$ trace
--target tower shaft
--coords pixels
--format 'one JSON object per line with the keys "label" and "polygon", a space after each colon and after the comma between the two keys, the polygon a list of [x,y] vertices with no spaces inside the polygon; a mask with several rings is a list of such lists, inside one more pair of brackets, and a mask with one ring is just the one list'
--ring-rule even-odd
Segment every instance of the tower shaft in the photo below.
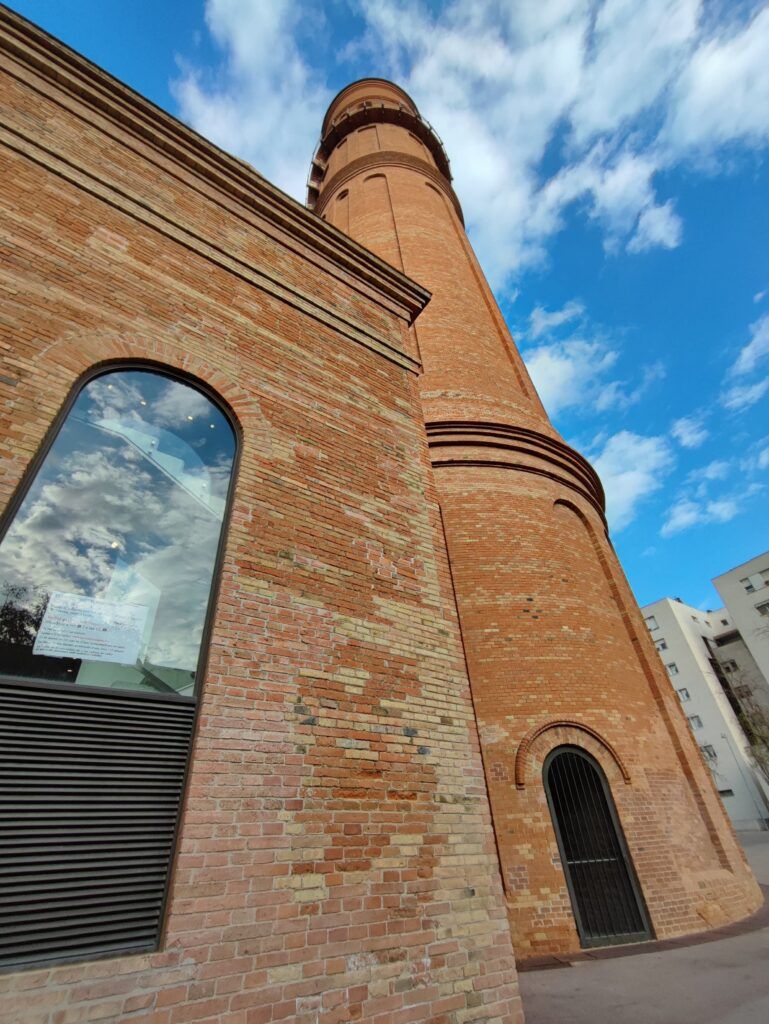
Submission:
{"label": "tower shaft", "polygon": [[414,328],[423,372],[419,388],[441,508],[517,955],[566,951],[591,942],[579,912],[579,892],[542,783],[548,756],[562,748],[577,748],[597,764],[616,803],[620,845],[626,841],[629,883],[636,884],[639,915],[659,937],[701,928],[703,903],[717,904],[728,919],[753,908],[758,892],[607,537],[602,486],[591,466],[562,440],[548,419],[468,241],[443,146],[409,97],[394,84],[373,79],[349,85],[331,103],[310,177],[309,203],[322,217],[429,289],[433,297]]}

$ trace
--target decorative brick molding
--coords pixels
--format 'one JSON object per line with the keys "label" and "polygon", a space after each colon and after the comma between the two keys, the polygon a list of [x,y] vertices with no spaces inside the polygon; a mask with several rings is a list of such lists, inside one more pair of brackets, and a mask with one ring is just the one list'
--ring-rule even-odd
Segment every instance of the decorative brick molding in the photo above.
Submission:
{"label": "decorative brick molding", "polygon": [[313,208],[317,214],[322,215],[327,206],[339,189],[358,174],[370,168],[382,166],[403,167],[418,171],[443,193],[452,204],[461,222],[464,223],[462,211],[457,197],[448,180],[426,161],[412,155],[394,151],[383,150],[364,155],[349,163],[323,184],[323,190],[315,202]]}
{"label": "decorative brick molding", "polygon": [[[593,467],[577,452],[560,439],[531,429],[502,423],[459,422],[428,422],[426,426],[433,465],[437,467],[454,466],[492,466],[539,474],[577,491],[595,509],[605,524],[605,499],[602,485]],[[445,454],[452,449],[452,455]]]}
{"label": "decorative brick molding", "polygon": [[578,730],[590,736],[602,746],[615,762],[626,784],[631,784],[630,774],[623,760],[613,745],[600,734],[597,730],[586,724],[575,720],[567,719],[552,719],[529,731],[519,744],[515,759],[515,783],[517,789],[525,789],[527,776],[529,753],[533,743],[545,732],[558,728],[568,728]]}
{"label": "decorative brick molding", "polygon": [[[220,207],[223,216],[236,216],[247,228],[266,231],[274,240],[293,248],[320,270],[332,273],[382,301],[412,322],[429,297],[423,288],[339,232],[329,232],[323,224],[255,171],[249,164],[229,155],[62,44],[56,43],[57,61],[50,61],[52,39],[0,4],[0,46],[6,58],[5,70],[23,87],[60,106],[63,115],[75,118],[85,132],[93,123],[118,146],[130,149],[161,175],[173,177],[179,186]],[[160,208],[119,185],[114,177],[67,154],[48,144],[52,138],[8,122],[0,131],[0,142],[44,164],[47,169],[104,198],[111,203],[232,270],[237,268],[269,289],[285,290],[286,280],[250,260],[241,260],[235,246],[220,246],[216,233],[203,236],[190,230],[189,219]],[[297,297],[324,317],[338,316],[332,305],[322,308],[310,294],[293,289]]]}
{"label": "decorative brick molding", "polygon": [[[442,178],[442,186],[450,196],[461,222],[464,223],[461,206],[450,184],[452,176],[448,157],[441,141],[434,129],[420,114],[408,94],[393,83],[379,79],[363,79],[342,89],[332,101],[323,123],[322,134],[312,165],[307,198],[308,207],[320,213],[320,190],[327,191],[331,182],[324,179],[330,154],[351,133],[368,125],[389,123],[406,129],[423,143],[430,153],[438,171],[436,178]],[[381,98],[371,100],[372,90],[381,93]],[[419,162],[434,172],[423,160]],[[364,95],[362,102],[357,101]]]}

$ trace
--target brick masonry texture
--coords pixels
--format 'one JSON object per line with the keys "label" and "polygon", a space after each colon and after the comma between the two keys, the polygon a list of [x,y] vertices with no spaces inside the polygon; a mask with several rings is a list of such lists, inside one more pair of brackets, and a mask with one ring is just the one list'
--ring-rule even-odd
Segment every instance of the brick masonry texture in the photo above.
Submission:
{"label": "brick masonry texture", "polygon": [[358,82],[335,99],[324,124],[307,212],[261,178],[2,7],[2,289],[0,390],[0,498],[11,499],[67,397],[87,369],[129,359],[171,366],[208,384],[230,405],[242,431],[241,458],[162,943],[159,951],[1,975],[0,1019],[18,1024],[78,1024],[89,1021],[345,1024],[522,1024],[512,946],[523,957],[575,949],[578,940],[541,779],[543,759],[559,743],[578,743],[599,761],[607,775],[658,937],[671,936],[736,919],[757,907],[760,897],[604,532],[601,485],[586,462],[563,443],[547,419],[466,237],[442,147],[405,93],[386,82]]}
{"label": "brick masonry texture", "polygon": [[241,458],[162,944],[158,952],[22,971],[0,976],[0,1019],[17,1024],[75,1024],[93,1020],[161,1024],[189,1022],[335,1024],[358,1020],[376,1024],[521,1024],[515,966],[477,733],[418,390],[416,341],[409,325],[429,296],[425,291],[271,187],[268,183],[5,9],[0,9],[2,61],[2,362],[0,385],[0,493],[11,498],[62,405],[86,369],[118,360],[146,360],[178,369],[210,385],[230,406],[242,429]]}
{"label": "brick masonry texture", "polygon": [[[553,748],[569,742],[595,756],[607,777],[657,937],[671,937],[740,918],[758,907],[762,899],[606,535],[601,484],[590,467],[560,439],[547,418],[465,235],[459,205],[441,163],[440,143],[421,122],[411,100],[395,86],[373,80],[344,89],[331,105],[312,175],[309,202],[321,216],[430,289],[433,297],[413,328],[423,372],[420,390],[457,600],[516,954],[520,958],[576,950],[579,942],[542,779],[543,762]],[[377,155],[372,127],[388,130]],[[420,135],[422,155],[413,148]]]}

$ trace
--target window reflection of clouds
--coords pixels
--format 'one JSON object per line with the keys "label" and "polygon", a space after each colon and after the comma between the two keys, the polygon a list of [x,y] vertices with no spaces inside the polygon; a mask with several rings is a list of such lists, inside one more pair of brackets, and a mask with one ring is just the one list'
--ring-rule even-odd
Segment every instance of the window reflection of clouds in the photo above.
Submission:
{"label": "window reflection of clouds", "polygon": [[[9,674],[65,679],[92,684],[189,691],[197,662],[235,447],[233,432],[225,416],[201,393],[182,383],[148,371],[119,371],[96,378],[82,390],[0,547],[0,585],[6,593],[0,616],[0,637]],[[149,609],[140,666],[131,667],[33,655],[23,638],[37,631],[28,624],[53,590],[139,605]]]}

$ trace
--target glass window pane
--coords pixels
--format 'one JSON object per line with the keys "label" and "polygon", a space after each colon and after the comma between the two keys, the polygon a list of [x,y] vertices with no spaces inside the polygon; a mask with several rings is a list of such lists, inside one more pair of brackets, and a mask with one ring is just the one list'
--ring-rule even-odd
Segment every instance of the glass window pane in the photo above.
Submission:
{"label": "glass window pane", "polygon": [[218,407],[197,389],[159,373],[142,370],[119,370],[94,378],[81,390],[0,546],[0,674],[31,679],[65,681],[73,684],[192,695],[236,445],[233,428]]}

